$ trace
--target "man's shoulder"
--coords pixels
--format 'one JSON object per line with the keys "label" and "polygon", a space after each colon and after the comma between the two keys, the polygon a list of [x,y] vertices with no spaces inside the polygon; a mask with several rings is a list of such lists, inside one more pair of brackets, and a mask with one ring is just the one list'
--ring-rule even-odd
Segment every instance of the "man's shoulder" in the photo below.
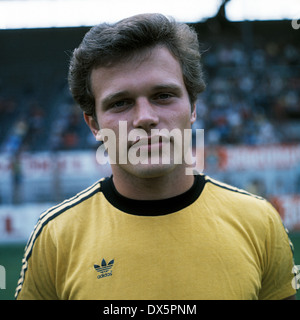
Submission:
{"label": "man's shoulder", "polygon": [[205,176],[206,182],[206,189],[205,187],[206,195],[207,207],[223,221],[234,223],[234,225],[242,226],[250,232],[254,234],[259,235],[263,238],[271,225],[276,226],[276,228],[283,228],[282,220],[278,212],[268,200],[262,197],[249,192],[221,182]]}
{"label": "man's shoulder", "polygon": [[275,209],[269,201],[263,197],[249,192],[243,189],[238,188],[234,186],[221,182],[212,178],[208,176],[205,176],[206,186],[207,197],[216,209],[224,212],[228,212],[232,215],[240,216],[243,220],[252,219],[259,221],[265,221],[269,217],[274,215],[279,216],[278,212]]}
{"label": "man's shoulder", "polygon": [[65,220],[74,219],[73,215],[77,213],[82,214],[86,213],[86,209],[90,202],[93,201],[94,196],[100,192],[101,192],[101,183],[102,179],[93,184],[87,188],[78,193],[74,196],[56,205],[51,207],[42,213],[39,218],[36,227],[44,228],[46,225],[54,223],[61,223]]}
{"label": "man's shoulder", "polygon": [[228,198],[229,199],[235,199],[233,200],[239,199],[242,201],[252,201],[263,204],[268,201],[266,199],[258,195],[251,193],[246,190],[237,187],[220,181],[212,178],[209,176],[205,175],[204,177],[206,186],[207,185],[211,185],[211,190],[216,194],[221,194]]}

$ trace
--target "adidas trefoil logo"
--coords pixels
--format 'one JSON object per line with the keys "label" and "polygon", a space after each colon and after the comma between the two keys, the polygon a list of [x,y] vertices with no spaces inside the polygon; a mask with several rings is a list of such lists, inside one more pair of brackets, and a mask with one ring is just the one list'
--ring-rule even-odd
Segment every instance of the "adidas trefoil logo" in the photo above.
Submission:
{"label": "adidas trefoil logo", "polygon": [[111,270],[114,264],[114,259],[112,260],[107,264],[105,260],[106,259],[103,259],[100,266],[96,264],[94,264],[94,267],[96,271],[100,273],[97,277],[98,279],[110,276],[112,276],[112,270]]}

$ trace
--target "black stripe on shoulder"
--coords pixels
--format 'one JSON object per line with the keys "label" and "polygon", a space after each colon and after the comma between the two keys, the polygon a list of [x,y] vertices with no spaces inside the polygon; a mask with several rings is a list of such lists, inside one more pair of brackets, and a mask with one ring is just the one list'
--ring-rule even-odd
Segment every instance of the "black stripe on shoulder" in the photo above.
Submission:
{"label": "black stripe on shoulder", "polygon": [[25,276],[28,266],[28,260],[31,256],[34,244],[36,240],[42,231],[45,226],[52,220],[64,212],[81,203],[100,191],[101,191],[101,183],[102,179],[94,184],[88,188],[77,194],[73,197],[64,201],[56,206],[52,207],[41,214],[27,243],[25,250],[23,262],[20,277],[16,291],[15,297],[16,299],[22,288]]}
{"label": "black stripe on shoulder", "polygon": [[36,229],[41,226],[39,226],[39,222],[43,221],[42,226],[45,226],[47,223],[67,210],[79,204],[87,199],[92,196],[100,190],[100,183],[99,181],[94,184],[86,189],[80,192],[73,197],[69,199],[67,199],[61,203],[57,205],[50,208],[43,213],[41,214],[33,231],[30,238],[29,237],[28,244],[29,244],[33,237],[37,235],[35,233]]}
{"label": "black stripe on shoulder", "polygon": [[207,176],[205,176],[205,181],[213,184],[224,189],[235,192],[245,195],[250,196],[257,199],[261,200],[265,200],[264,198],[257,195],[251,193],[245,190],[241,189],[238,188],[219,181],[213,179]]}
{"label": "black stripe on shoulder", "polygon": [[[42,220],[41,217],[39,220],[43,221],[40,228],[40,231],[38,231],[35,237],[36,239],[40,233],[41,232],[43,227],[49,222],[64,212],[72,208],[73,207],[78,205],[94,195],[95,194],[100,191],[100,185],[96,188],[92,188],[92,187],[88,189],[83,193],[81,193],[77,194],[74,198],[69,199],[65,201],[57,207],[53,208],[49,211],[48,211],[47,215],[43,215],[43,216]],[[45,220],[44,221],[45,216],[49,217]],[[59,210],[57,209],[62,208]]]}

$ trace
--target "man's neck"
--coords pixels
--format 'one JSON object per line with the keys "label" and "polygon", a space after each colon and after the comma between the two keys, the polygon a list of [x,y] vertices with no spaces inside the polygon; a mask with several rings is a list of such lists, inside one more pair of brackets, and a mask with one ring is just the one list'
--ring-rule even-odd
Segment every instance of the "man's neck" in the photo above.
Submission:
{"label": "man's neck", "polygon": [[133,175],[123,170],[112,170],[113,174],[113,181],[116,189],[119,193],[125,197],[132,199],[143,200],[154,200],[165,199],[180,195],[185,192],[191,188],[194,182],[194,175],[186,175],[184,167],[178,170],[174,170],[164,175],[156,177],[148,178],[141,178]]}

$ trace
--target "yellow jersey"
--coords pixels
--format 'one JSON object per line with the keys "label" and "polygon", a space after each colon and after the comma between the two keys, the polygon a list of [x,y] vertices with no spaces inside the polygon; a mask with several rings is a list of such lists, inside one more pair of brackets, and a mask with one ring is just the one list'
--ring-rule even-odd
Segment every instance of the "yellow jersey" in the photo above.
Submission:
{"label": "yellow jersey", "polygon": [[41,214],[25,249],[21,274],[16,291],[16,299],[49,299],[148,300],[253,299],[282,299],[295,294],[292,284],[293,256],[288,236],[277,211],[264,199],[202,175],[195,175],[195,183],[187,192],[172,198],[152,201],[128,199],[119,194],[115,188],[111,177],[99,181],[84,191]]}

